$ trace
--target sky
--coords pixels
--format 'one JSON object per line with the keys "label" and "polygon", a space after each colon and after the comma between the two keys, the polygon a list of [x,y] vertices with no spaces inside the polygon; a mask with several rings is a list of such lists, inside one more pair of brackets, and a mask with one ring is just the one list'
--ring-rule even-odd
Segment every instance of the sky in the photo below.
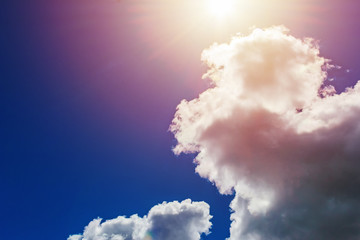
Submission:
{"label": "sky", "polygon": [[223,1],[221,5],[215,0],[95,0],[11,1],[0,1],[0,214],[1,238],[16,240],[24,239],[113,240],[219,240],[223,239],[238,240],[358,239],[360,235],[360,196],[358,192],[360,181],[360,126],[358,122],[360,115],[360,44],[360,3],[356,0],[253,0]]}

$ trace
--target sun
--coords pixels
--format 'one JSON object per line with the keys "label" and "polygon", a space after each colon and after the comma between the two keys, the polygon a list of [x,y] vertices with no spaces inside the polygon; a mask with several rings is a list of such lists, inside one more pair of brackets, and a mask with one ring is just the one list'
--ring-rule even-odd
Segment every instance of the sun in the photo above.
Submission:
{"label": "sun", "polygon": [[233,12],[235,5],[235,0],[207,0],[209,1],[208,6],[210,14],[219,19],[222,19],[228,16]]}

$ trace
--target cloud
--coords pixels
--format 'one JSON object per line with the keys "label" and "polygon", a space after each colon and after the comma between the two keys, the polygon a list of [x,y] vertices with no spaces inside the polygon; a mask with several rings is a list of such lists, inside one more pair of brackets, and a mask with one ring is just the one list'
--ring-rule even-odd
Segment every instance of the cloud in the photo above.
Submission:
{"label": "cloud", "polygon": [[180,202],[176,201],[168,203],[164,202],[155,206],[149,211],[148,215],[142,218],[134,214],[129,218],[121,216],[104,222],[100,218],[92,220],[85,228],[83,234],[71,235],[67,240],[151,240],[155,239],[160,240],[199,240],[202,233],[209,234],[211,226],[210,220],[212,217],[209,212],[209,205],[204,202],[193,202],[189,199]]}
{"label": "cloud", "polygon": [[184,100],[179,104],[170,129],[174,134],[178,143],[174,149],[174,153],[198,153],[195,160],[197,164],[196,171],[199,175],[212,181],[223,194],[236,194],[230,206],[233,211],[229,240],[265,240],[360,239],[360,193],[358,189],[360,185],[360,83],[342,93],[338,94],[333,86],[323,86],[328,70],[331,66],[328,60],[320,56],[316,41],[309,39],[299,39],[289,35],[288,30],[283,27],[274,27],[266,29],[256,29],[247,36],[236,36],[227,44],[215,44],[203,52],[202,59],[209,67],[209,72],[203,76],[210,78],[213,86],[199,95],[196,99],[189,101]]}

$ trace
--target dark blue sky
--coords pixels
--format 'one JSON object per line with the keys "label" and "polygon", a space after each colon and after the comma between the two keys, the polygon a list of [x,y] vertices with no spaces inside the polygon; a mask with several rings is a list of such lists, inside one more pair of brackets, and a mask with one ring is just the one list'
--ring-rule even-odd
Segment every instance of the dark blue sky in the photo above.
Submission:
{"label": "dark blue sky", "polygon": [[[178,69],[169,64],[170,58],[149,58],[152,49],[139,38],[138,30],[130,25],[132,16],[116,15],[113,7],[122,3],[77,0],[73,1],[4,1],[0,3],[0,190],[1,238],[15,240],[66,239],[69,234],[80,233],[89,221],[99,216],[105,219],[113,218],[119,215],[146,214],[151,207],[163,201],[183,200],[188,198],[209,203],[213,220],[212,233],[205,239],[213,240],[223,239],[229,235],[229,203],[232,197],[221,196],[214,186],[194,173],[193,156],[175,156],[170,150],[176,143],[168,128],[178,103],[183,99],[192,99],[208,85],[199,79],[203,71],[199,58],[201,49],[209,45],[196,43],[200,48],[188,55],[189,59],[181,60]],[[297,35],[312,36],[320,39],[326,56],[336,58],[335,62],[351,70],[347,75],[342,71],[332,73],[339,79],[347,79],[338,84],[339,89],[354,83],[359,73],[359,31],[359,22],[357,18],[342,19],[338,17],[336,25],[330,20],[317,29],[313,26],[295,31]],[[228,40],[230,34],[220,37]],[[208,39],[209,44],[216,40]],[[330,27],[336,30],[327,31]],[[198,81],[193,85],[188,83]]]}
{"label": "dark blue sky", "polygon": [[[111,39],[112,29],[106,29],[106,21],[113,16],[106,17],[101,9],[86,9],[86,1],[62,4],[58,1],[31,1],[1,1],[1,45],[0,106],[1,110],[0,129],[0,183],[1,193],[0,204],[2,239],[66,239],[69,234],[81,232],[90,220],[99,216],[106,219],[121,215],[146,214],[151,207],[163,201],[182,200],[188,198],[195,200],[204,200],[213,205],[212,213],[218,215],[212,220],[222,222],[229,217],[228,204],[231,199],[221,196],[211,184],[195,175],[191,157],[175,157],[170,148],[175,144],[171,134],[167,131],[177,104],[184,97],[194,96],[195,92],[188,91],[178,76],[163,68],[162,63],[143,60],[144,56],[137,52],[132,56],[122,54],[124,45],[132,41],[131,36],[118,43],[119,49],[109,48],[108,44],[120,39]],[[224,235],[228,228],[229,220],[213,229],[212,239]],[[91,20],[89,11],[100,11],[100,15]],[[136,61],[136,65],[147,65],[140,71],[132,65]],[[154,87],[153,81],[162,83]],[[104,33],[103,37],[99,37],[99,32]]]}

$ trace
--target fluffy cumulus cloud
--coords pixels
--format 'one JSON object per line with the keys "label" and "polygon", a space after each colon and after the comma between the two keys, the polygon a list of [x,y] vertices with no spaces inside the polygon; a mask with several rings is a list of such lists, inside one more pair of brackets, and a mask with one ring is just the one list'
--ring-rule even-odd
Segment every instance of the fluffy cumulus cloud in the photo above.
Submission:
{"label": "fluffy cumulus cloud", "polygon": [[336,93],[334,87],[325,85],[327,70],[331,67],[328,60],[320,56],[317,44],[313,39],[299,39],[290,35],[285,27],[273,27],[265,30],[257,29],[247,36],[238,35],[227,44],[215,44],[203,52],[202,59],[210,68],[205,76],[211,79],[212,87],[200,94],[198,98],[190,101],[183,100],[178,106],[170,129],[174,134],[178,142],[174,150],[175,154],[186,153],[198,153],[195,160],[197,164],[196,171],[199,175],[212,181],[223,194],[233,194],[230,235],[230,240],[313,240],[324,239],[331,240],[344,239],[351,240],[360,238],[360,105],[360,83],[342,93]]}
{"label": "fluffy cumulus cloud", "polygon": [[209,205],[204,202],[193,202],[188,199],[181,202],[176,201],[168,203],[165,202],[155,206],[150,210],[147,216],[141,217],[134,215],[129,218],[121,216],[115,219],[108,220],[104,222],[100,219],[95,219],[86,226],[83,234],[71,235],[67,240],[156,240],[199,240],[202,233],[209,234],[209,230],[211,226],[210,220],[212,217],[209,212]]}

